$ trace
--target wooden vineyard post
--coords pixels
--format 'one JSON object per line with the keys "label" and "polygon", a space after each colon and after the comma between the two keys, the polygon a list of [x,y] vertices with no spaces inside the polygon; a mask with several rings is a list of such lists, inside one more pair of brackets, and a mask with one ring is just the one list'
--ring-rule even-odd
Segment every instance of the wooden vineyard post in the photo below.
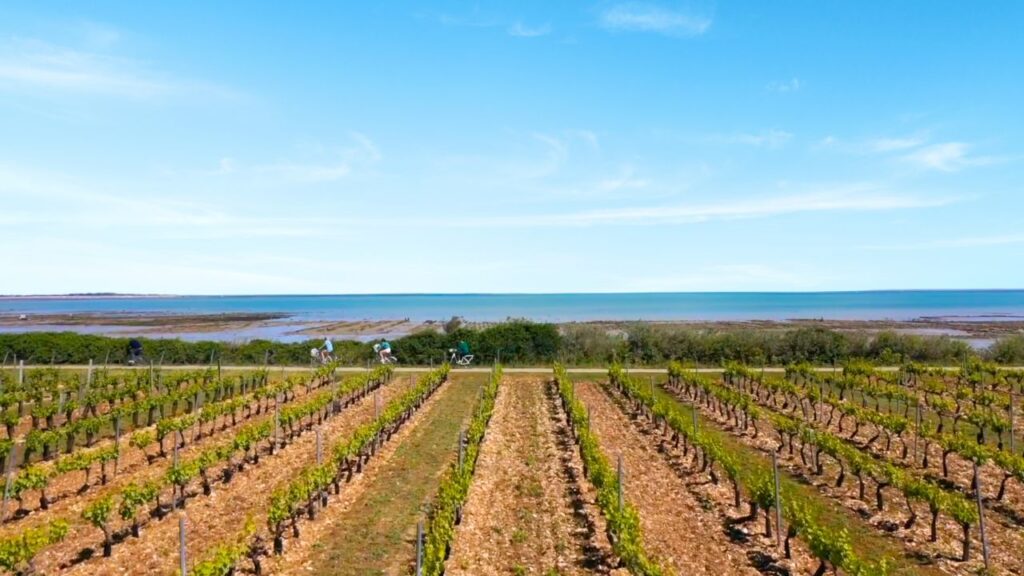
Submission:
{"label": "wooden vineyard post", "polygon": [[275,396],[275,404],[274,427],[274,434],[272,444],[275,448],[279,440],[280,422],[280,405],[281,401],[280,394]]}
{"label": "wooden vineyard post", "polygon": [[24,359],[20,359],[18,365],[18,382],[19,386],[24,385]]}
{"label": "wooden vineyard post", "polygon": [[[179,465],[178,439],[177,436],[173,436],[174,445],[173,443],[172,467],[177,468]],[[172,486],[172,511],[177,508],[177,486]],[[182,496],[184,499],[184,490],[182,490]]]}
{"label": "wooden vineyard post", "polygon": [[621,453],[618,455],[617,466],[618,490],[618,508],[621,515],[624,504],[623,467],[622,457]]}
{"label": "wooden vineyard post", "polygon": [[222,381],[222,362],[220,357],[218,357],[217,362],[217,375],[218,381]]}
{"label": "wooden vineyard post", "polygon": [[919,399],[916,405],[915,420],[915,425],[914,448],[913,452],[914,454],[914,463],[916,466],[918,455],[918,440],[920,436],[921,428],[921,409],[920,402]]}
{"label": "wooden vineyard post", "polygon": [[119,414],[115,418],[115,450],[116,456],[114,464],[114,475],[116,476],[118,473],[120,458],[120,447],[121,425],[121,418]]}
{"label": "wooden vineyard post", "polygon": [[692,415],[693,427],[693,431],[695,437],[698,432],[698,413],[697,415],[698,410],[697,405],[695,400],[691,413]]}
{"label": "wooden vineyard post", "polygon": [[978,472],[978,465],[976,460],[974,463],[974,476],[976,484],[975,492],[979,515],[979,525],[982,547],[983,558],[986,571],[989,570],[989,549],[986,534],[984,514],[984,508],[981,493],[981,479]]}
{"label": "wooden vineyard post", "polygon": [[465,431],[460,431],[458,439],[458,466],[460,470],[464,467],[465,454],[465,437],[466,439]]}
{"label": "wooden vineyard post", "polygon": [[380,388],[379,387],[374,390],[375,420],[380,417],[381,405]]}
{"label": "wooden vineyard post", "polygon": [[82,405],[86,392],[86,391],[91,384],[92,371],[90,365],[90,369],[88,370],[86,378],[79,381],[79,385],[78,389],[77,400]]}
{"label": "wooden vineyard post", "polygon": [[149,384],[150,392],[154,391],[154,364],[152,360],[150,360],[149,365]]}
{"label": "wooden vineyard post", "polygon": [[183,513],[178,516],[179,534],[179,550],[180,572],[181,576],[187,576],[187,558],[186,535],[185,515]]}
{"label": "wooden vineyard post", "polygon": [[[323,454],[321,425],[315,429],[316,437],[316,463],[319,468],[323,463]],[[317,495],[318,495],[321,507],[326,507],[327,503],[327,492],[324,490],[318,490]]]}
{"label": "wooden vineyard post", "polygon": [[3,497],[2,509],[0,509],[0,523],[6,520],[10,495],[14,478],[13,472],[14,468],[14,462],[17,453],[16,449],[18,444],[12,443],[7,460],[5,474],[5,485]]}
{"label": "wooden vineyard post", "polygon": [[424,538],[423,527],[423,523],[419,522],[417,525],[416,550],[416,576],[423,576],[423,544]]}
{"label": "wooden vineyard post", "polygon": [[1014,451],[1014,387],[1012,383],[1010,386],[1010,453],[1015,454],[1018,453]]}
{"label": "wooden vineyard post", "polygon": [[782,505],[780,495],[780,483],[777,458],[777,454],[773,449],[772,453],[772,462],[774,482],[774,494],[776,525],[776,536],[777,546],[781,545],[782,524],[781,513]]}

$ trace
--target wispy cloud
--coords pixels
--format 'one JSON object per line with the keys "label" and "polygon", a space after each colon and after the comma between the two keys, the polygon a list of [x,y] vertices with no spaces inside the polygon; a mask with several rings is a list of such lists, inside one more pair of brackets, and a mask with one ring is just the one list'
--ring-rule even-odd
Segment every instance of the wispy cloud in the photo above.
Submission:
{"label": "wispy cloud", "polygon": [[118,43],[121,39],[122,34],[120,30],[107,24],[91,21],[86,21],[81,23],[78,27],[84,40],[87,45],[100,48],[108,48]]}
{"label": "wispy cloud", "polygon": [[[144,62],[108,54],[54,45],[36,40],[19,40],[0,45],[0,90],[42,90],[109,95],[136,98],[146,98],[178,93],[202,93],[226,96],[232,94],[223,88],[195,81],[178,79],[166,73],[155,70]],[[113,42],[114,40],[100,38],[92,42]],[[113,32],[104,33],[109,37]]]}
{"label": "wispy cloud", "polygon": [[883,251],[904,251],[923,250],[941,248],[964,248],[1024,244],[1024,233],[1011,233],[1009,234],[951,238],[946,238],[923,242],[901,244],[879,245],[868,245],[862,247],[865,249]]}
{"label": "wispy cloud", "polygon": [[773,148],[779,148],[785,145],[793,138],[793,134],[782,130],[773,129],[755,133],[718,134],[710,136],[707,140],[713,143],[724,144],[738,144],[758,147]]}
{"label": "wispy cloud", "polygon": [[642,3],[623,3],[609,7],[600,14],[600,25],[608,30],[650,32],[676,36],[697,36],[705,33],[712,26],[712,18],[690,14],[682,11],[665,8],[657,5]]}
{"label": "wispy cloud", "polygon": [[956,172],[966,168],[996,164],[1010,160],[1010,157],[976,155],[971,153],[973,146],[965,141],[933,142],[927,132],[920,132],[915,134],[898,136],[887,136],[858,140],[843,140],[834,136],[827,136],[817,144],[817,148],[825,148],[856,155],[876,155],[897,161],[924,170],[944,172]]}
{"label": "wispy cloud", "polygon": [[921,168],[946,172],[954,172],[969,167],[993,164],[999,162],[1000,158],[985,156],[973,156],[969,154],[971,145],[961,142],[946,142],[922,147],[902,157],[905,162]]}
{"label": "wispy cloud", "polygon": [[741,199],[725,203],[689,204],[613,208],[554,214],[484,217],[450,224],[457,226],[556,227],[610,225],[650,225],[687,224],[721,220],[750,219],[802,213],[882,211],[943,206],[954,201],[950,198],[924,198],[888,193],[866,184],[816,193],[759,198]]}
{"label": "wispy cloud", "polygon": [[322,183],[338,181],[352,174],[355,168],[376,163],[382,159],[382,155],[377,145],[365,134],[353,131],[349,133],[350,143],[340,146],[313,146],[317,159],[300,161],[290,159],[273,162],[250,164],[244,164],[231,157],[222,158],[213,173],[219,175],[242,175],[251,174],[273,176],[297,183]]}
{"label": "wispy cloud", "polygon": [[604,179],[598,182],[597,186],[597,190],[605,193],[629,190],[641,189],[646,187],[650,184],[647,179],[636,177],[635,170],[632,166],[625,166],[617,176]]}
{"label": "wispy cloud", "polygon": [[[130,230],[132,235],[139,231],[148,239],[268,238],[273,237],[338,237],[348,234],[347,229],[338,225],[338,221],[320,214],[290,215],[283,210],[266,214],[256,214],[212,197],[207,199],[184,199],[149,189],[147,184],[130,184],[113,188],[107,185],[99,186],[57,173],[32,171],[0,163],[0,198],[5,198],[12,208],[0,213],[0,241],[6,233],[13,237],[24,235],[17,230],[28,231],[34,237],[57,236],[83,230],[110,232]],[[308,177],[316,174],[311,166],[295,169],[294,177]],[[244,167],[237,168],[230,159],[222,159],[221,168],[230,171],[253,169]],[[34,209],[40,205],[51,206],[46,210]]]}
{"label": "wispy cloud", "polygon": [[581,129],[579,130],[570,131],[570,133],[577,136],[589,145],[588,146],[594,150],[600,150],[600,142],[596,133],[590,130]]}
{"label": "wispy cloud", "polygon": [[333,163],[321,164],[279,163],[258,166],[254,168],[256,172],[280,176],[293,181],[305,183],[317,183],[337,181],[349,175],[352,170],[348,162],[341,160]]}
{"label": "wispy cloud", "polygon": [[507,32],[510,36],[519,37],[538,37],[550,34],[552,30],[551,26],[547,23],[536,26],[530,26],[518,21],[507,27]]}
{"label": "wispy cloud", "polygon": [[918,147],[926,143],[927,139],[922,136],[911,136],[907,137],[887,137],[872,139],[865,143],[868,150],[874,153],[883,153],[906,150]]}
{"label": "wispy cloud", "polygon": [[797,77],[787,80],[770,82],[767,86],[768,91],[783,93],[795,92],[800,90],[802,85],[801,81]]}
{"label": "wispy cloud", "polygon": [[494,17],[482,14],[479,9],[475,9],[471,14],[463,14],[459,15],[446,13],[442,14],[437,14],[430,17],[445,26],[458,27],[492,28],[499,25],[499,20]]}

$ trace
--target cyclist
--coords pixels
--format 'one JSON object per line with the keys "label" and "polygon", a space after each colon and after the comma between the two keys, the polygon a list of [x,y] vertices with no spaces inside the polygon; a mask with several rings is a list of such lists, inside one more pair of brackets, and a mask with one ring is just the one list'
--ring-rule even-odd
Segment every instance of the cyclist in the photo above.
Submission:
{"label": "cyclist", "polygon": [[322,363],[326,363],[330,362],[333,358],[333,343],[329,336],[324,336],[324,342],[320,348],[320,358]]}

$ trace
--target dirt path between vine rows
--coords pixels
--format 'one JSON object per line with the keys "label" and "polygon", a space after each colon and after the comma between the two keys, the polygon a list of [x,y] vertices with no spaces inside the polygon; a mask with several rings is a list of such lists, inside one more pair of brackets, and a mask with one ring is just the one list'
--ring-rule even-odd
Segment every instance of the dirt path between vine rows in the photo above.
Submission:
{"label": "dirt path between vine rows", "polygon": [[587,526],[574,516],[571,485],[563,467],[562,452],[572,447],[557,444],[556,427],[560,423],[551,411],[545,381],[535,377],[506,378],[499,392],[493,415],[480,451],[476,470],[464,510],[461,525],[457,526],[451,555],[445,565],[448,576],[521,575],[542,575],[555,573],[566,576],[594,573],[593,566],[588,566],[587,548],[595,548]]}
{"label": "dirt path between vine rows", "polygon": [[604,453],[614,466],[620,454],[623,462],[625,498],[635,506],[639,514],[646,548],[663,565],[673,573],[687,576],[701,574],[755,575],[759,573],[751,566],[742,549],[730,541],[717,514],[702,507],[700,502],[692,496],[683,482],[655,449],[630,423],[628,418],[595,383],[585,382],[575,385],[579,398],[590,410],[592,428]]}
{"label": "dirt path between vine rows", "polygon": [[[744,501],[742,496],[740,506],[736,505],[734,486],[722,469],[718,470],[719,480],[717,484],[711,480],[709,472],[701,470],[701,460],[696,450],[690,450],[685,443],[681,446],[670,441],[671,434],[662,422],[653,421],[649,413],[633,417],[634,404],[623,395],[610,388],[603,388],[621,410],[630,415],[629,422],[661,456],[684,482],[687,489],[707,509],[714,507],[722,524],[726,526],[731,540],[742,547],[746,556],[757,570],[766,574],[813,574],[819,563],[800,539],[791,540],[791,558],[787,559],[776,538],[766,536],[764,530],[763,511],[755,518],[751,518],[749,512],[749,500]],[[778,535],[777,526],[772,533]]]}
{"label": "dirt path between vine rows", "polygon": [[427,402],[367,464],[363,472],[343,487],[339,497],[334,497],[328,507],[320,512],[314,521],[302,521],[300,538],[286,540],[284,556],[267,559],[264,574],[364,575],[369,574],[407,574],[414,555],[416,523],[424,519],[424,508],[437,489],[441,473],[456,455],[458,432],[467,425],[485,379],[478,375],[458,375],[431,397]]}
{"label": "dirt path between vine rows", "polygon": [[[202,561],[207,551],[237,534],[250,516],[260,525],[265,524],[265,516],[272,491],[289,480],[297,470],[315,461],[316,433],[307,431],[273,455],[263,454],[258,465],[248,465],[227,485],[217,484],[210,496],[198,495],[187,502],[186,512],[188,558],[193,562]],[[178,524],[174,514],[161,520],[148,522],[143,528],[141,538],[128,538],[114,547],[111,558],[103,558],[97,553],[93,558],[66,567],[70,555],[85,547],[99,547],[101,536],[99,529],[84,525],[74,528],[68,539],[58,547],[64,554],[59,556],[52,554],[41,555],[36,564],[45,571],[67,574],[170,574],[176,569],[178,560]],[[369,394],[327,421],[320,427],[325,453],[335,443],[375,417],[375,395]],[[412,386],[410,378],[399,378],[380,390],[381,405],[386,404]]]}

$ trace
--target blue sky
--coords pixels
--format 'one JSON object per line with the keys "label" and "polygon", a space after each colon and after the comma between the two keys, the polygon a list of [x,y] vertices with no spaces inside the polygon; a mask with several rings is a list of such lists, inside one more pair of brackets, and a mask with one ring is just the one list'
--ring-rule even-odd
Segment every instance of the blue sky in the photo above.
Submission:
{"label": "blue sky", "polygon": [[15,2],[0,4],[0,241],[4,261],[0,293],[129,292],[164,293],[302,293],[831,290],[1024,287],[1024,74],[1024,2],[914,2],[396,3]]}

